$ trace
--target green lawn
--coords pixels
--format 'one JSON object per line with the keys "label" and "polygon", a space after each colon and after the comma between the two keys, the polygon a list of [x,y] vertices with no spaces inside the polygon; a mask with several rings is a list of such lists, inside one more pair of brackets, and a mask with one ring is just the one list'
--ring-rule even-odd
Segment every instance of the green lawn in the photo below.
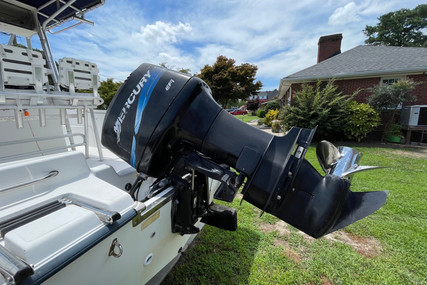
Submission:
{"label": "green lawn", "polygon": [[[362,161],[364,165],[382,165],[390,168],[357,174],[353,179],[352,191],[389,190],[390,192],[385,206],[374,214],[336,233],[316,240],[308,237],[270,215],[265,214],[260,218],[259,211],[247,202],[240,204],[240,198],[236,197],[231,206],[238,210],[239,229],[234,232],[225,231],[206,225],[196,239],[194,246],[186,252],[180,262],[165,280],[163,284],[427,284],[427,157],[417,155],[417,149],[398,149],[386,146],[374,147],[355,146],[364,154]],[[307,160],[318,166],[315,156],[315,150],[312,146],[307,153]]]}
{"label": "green lawn", "polygon": [[255,116],[253,116],[248,114],[246,115],[235,115],[235,117],[247,123],[248,122],[249,122],[255,119],[259,119],[259,117]]}

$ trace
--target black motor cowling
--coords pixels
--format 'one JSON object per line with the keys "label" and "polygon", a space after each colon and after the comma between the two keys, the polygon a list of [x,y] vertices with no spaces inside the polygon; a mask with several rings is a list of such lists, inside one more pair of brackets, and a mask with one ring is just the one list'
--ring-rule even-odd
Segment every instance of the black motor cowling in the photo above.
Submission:
{"label": "black motor cowling", "polygon": [[337,228],[337,222],[344,226],[355,221],[352,217],[359,219],[374,212],[384,204],[386,194],[382,192],[361,193],[363,197],[349,190],[350,183],[347,179],[334,175],[322,176],[303,158],[315,131],[293,127],[286,136],[280,137],[269,134],[242,122],[226,112],[213,99],[209,87],[201,79],[149,64],[142,64],[129,77],[116,94],[107,111],[102,133],[102,144],[141,172],[154,177],[167,176],[177,166],[176,162],[186,154],[193,153],[192,164],[203,165],[198,159],[194,159],[194,155],[200,156],[200,160],[209,160],[212,170],[204,174],[214,179],[218,179],[215,174],[222,164],[237,170],[246,180],[243,199],[291,224],[312,236],[319,237]]}

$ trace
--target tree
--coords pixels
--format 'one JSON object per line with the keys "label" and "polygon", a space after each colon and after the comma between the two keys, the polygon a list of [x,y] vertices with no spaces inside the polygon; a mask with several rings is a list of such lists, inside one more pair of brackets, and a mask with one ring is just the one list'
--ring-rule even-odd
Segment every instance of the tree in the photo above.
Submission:
{"label": "tree", "polygon": [[372,106],[378,111],[383,111],[387,110],[392,112],[386,123],[384,128],[384,132],[381,140],[383,141],[386,134],[392,129],[398,109],[405,103],[412,102],[416,100],[416,96],[411,93],[411,92],[415,87],[417,83],[410,80],[400,80],[391,84],[385,84],[381,86],[376,86],[369,89],[371,93],[367,100],[368,104]]}
{"label": "tree", "polygon": [[100,96],[104,101],[103,105],[98,106],[98,109],[106,110],[117,91],[122,84],[122,82],[115,82],[110,78],[105,81],[101,81],[100,87],[98,88],[98,92]]}
{"label": "tree", "polygon": [[260,103],[259,98],[254,98],[256,99],[248,100],[246,106],[247,104],[247,110],[251,111],[254,115],[255,111],[259,108]]}
{"label": "tree", "polygon": [[315,136],[315,140],[324,139],[339,139],[343,132],[343,124],[346,120],[347,112],[347,107],[351,100],[357,93],[357,91],[351,96],[342,94],[338,89],[333,80],[329,80],[326,84],[319,80],[315,86],[308,84],[303,84],[300,90],[295,92],[295,96],[293,101],[292,106],[285,106],[281,111],[279,117],[283,125],[285,130],[289,130],[293,126],[312,129],[317,126],[318,127]]}
{"label": "tree", "polygon": [[229,100],[238,99],[245,99],[252,95],[256,95],[262,86],[261,81],[254,82],[257,70],[257,66],[246,63],[236,66],[235,64],[235,60],[221,55],[217,59],[215,63],[212,66],[206,65],[202,68],[200,74],[197,75],[209,85],[212,91],[214,99],[225,109]]}
{"label": "tree", "polygon": [[427,4],[421,4],[412,10],[408,9],[403,9],[385,14],[378,18],[379,22],[374,26],[366,26],[365,30],[363,30],[364,34],[368,37],[364,42],[368,44],[390,46],[427,47],[427,36],[422,32],[427,26]]}
{"label": "tree", "polygon": [[181,68],[177,71],[185,74],[191,75],[191,70],[188,68]]}
{"label": "tree", "polygon": [[189,75],[191,75],[191,70],[188,68],[175,68],[174,66],[170,66],[165,62],[163,62],[159,64],[161,66],[168,69],[175,70],[182,73]]}

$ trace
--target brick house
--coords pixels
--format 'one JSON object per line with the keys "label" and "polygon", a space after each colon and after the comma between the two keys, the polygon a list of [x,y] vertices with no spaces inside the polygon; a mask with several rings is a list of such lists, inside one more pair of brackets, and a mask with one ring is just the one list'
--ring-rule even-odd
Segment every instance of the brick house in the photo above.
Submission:
{"label": "brick house", "polygon": [[280,81],[279,92],[279,97],[286,102],[291,102],[293,93],[300,88],[302,83],[316,82],[318,80],[324,80],[335,79],[335,83],[344,94],[351,94],[358,89],[362,91],[355,97],[356,101],[365,103],[367,98],[370,94],[368,89],[377,85],[394,82],[400,79],[410,79],[421,83],[415,87],[413,92],[417,97],[417,101],[409,104],[414,105],[427,105],[427,48],[415,47],[404,47],[363,45],[357,46],[345,52],[341,53],[341,45],[342,35],[338,34],[320,37],[318,44],[318,51],[317,64],[285,77]]}

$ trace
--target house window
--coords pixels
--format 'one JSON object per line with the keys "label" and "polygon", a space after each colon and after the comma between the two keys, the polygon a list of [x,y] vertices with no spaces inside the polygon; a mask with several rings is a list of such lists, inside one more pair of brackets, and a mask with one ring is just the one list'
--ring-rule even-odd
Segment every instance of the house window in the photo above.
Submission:
{"label": "house window", "polygon": [[[386,85],[390,85],[399,81],[400,80],[404,79],[404,77],[396,77],[392,78],[381,78],[381,84],[382,86]],[[402,108],[402,104],[399,104],[396,108],[400,110]]]}
{"label": "house window", "polygon": [[389,85],[397,82],[403,78],[382,78],[381,81],[381,85]]}

